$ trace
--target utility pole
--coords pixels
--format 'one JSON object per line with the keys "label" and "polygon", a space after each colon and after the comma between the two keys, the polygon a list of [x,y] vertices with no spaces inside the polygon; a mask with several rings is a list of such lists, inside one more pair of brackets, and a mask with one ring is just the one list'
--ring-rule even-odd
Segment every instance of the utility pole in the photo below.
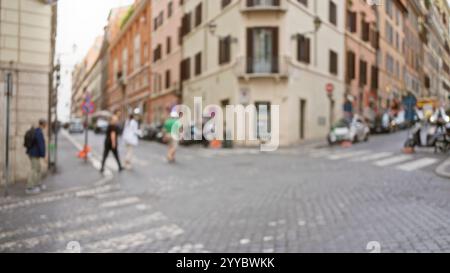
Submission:
{"label": "utility pole", "polygon": [[13,91],[13,76],[12,72],[7,71],[9,72],[6,72],[6,80],[5,78],[6,86],[5,92],[6,100],[6,121],[5,128],[6,126],[5,135],[5,163],[4,168],[5,168],[4,172],[5,178],[5,189],[4,196],[7,197],[9,193],[8,192],[9,180],[10,176],[9,169],[9,152],[10,119],[10,103]]}

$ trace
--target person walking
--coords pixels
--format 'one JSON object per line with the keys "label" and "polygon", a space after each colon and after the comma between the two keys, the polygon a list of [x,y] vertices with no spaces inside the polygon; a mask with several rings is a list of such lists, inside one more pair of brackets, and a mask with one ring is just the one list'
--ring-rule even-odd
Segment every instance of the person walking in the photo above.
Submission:
{"label": "person walking", "polygon": [[125,163],[125,168],[127,169],[131,169],[132,167],[132,162],[134,155],[134,147],[137,147],[139,143],[139,139],[138,136],[140,135],[139,126],[137,120],[137,116],[135,115],[130,115],[128,120],[126,122],[124,127],[123,138],[125,145],[126,150]]}
{"label": "person walking", "polygon": [[119,156],[118,149],[119,128],[118,125],[118,117],[114,115],[114,116],[111,117],[110,122],[107,128],[104,146],[104,150],[101,168],[100,172],[104,174],[104,169],[106,160],[109,154],[109,152],[112,152],[115,158],[119,168],[119,172],[123,171]]}
{"label": "person walking", "polygon": [[46,156],[46,145],[44,135],[44,131],[47,125],[46,120],[42,119],[39,122],[39,127],[37,128],[32,127],[26,134],[25,137],[24,145],[26,148],[26,152],[29,157],[31,164],[31,169],[28,181],[26,190],[26,194],[38,194],[42,191],[46,189],[46,186],[41,182],[42,176],[41,159],[44,159]]}
{"label": "person walking", "polygon": [[175,156],[178,145],[178,140],[176,139],[172,136],[172,132],[176,132],[180,130],[179,115],[176,111],[172,110],[168,119],[165,121],[163,129],[165,134],[164,137],[169,147],[167,155],[167,159],[169,163],[175,163]]}

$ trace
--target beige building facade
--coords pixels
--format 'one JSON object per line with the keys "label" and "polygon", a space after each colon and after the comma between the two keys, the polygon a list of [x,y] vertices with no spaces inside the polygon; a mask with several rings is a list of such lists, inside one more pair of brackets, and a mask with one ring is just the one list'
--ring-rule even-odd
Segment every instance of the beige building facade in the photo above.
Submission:
{"label": "beige building facade", "polygon": [[308,139],[325,138],[332,122],[342,116],[342,107],[345,88],[344,81],[344,36],[345,20],[343,15],[345,8],[343,1],[304,1],[296,0],[274,1],[214,1],[188,0],[184,2],[182,62],[181,67],[181,77],[183,84],[183,102],[193,109],[194,97],[202,97],[203,104],[214,104],[221,107],[231,104],[254,105],[269,112],[258,117],[263,123],[269,119],[271,105],[280,105],[280,145],[294,144]]}
{"label": "beige building facade", "polygon": [[32,125],[37,126],[38,120],[42,118],[48,119],[49,113],[49,95],[50,91],[54,46],[55,21],[53,16],[56,12],[56,8],[49,5],[47,1],[33,0],[2,0],[0,7],[0,115],[0,173],[1,181],[4,182],[5,146],[5,123],[6,109],[4,92],[5,82],[5,75],[8,71],[12,71],[14,88],[11,102],[9,146],[10,156],[10,179],[14,181],[27,179],[30,164],[23,145],[23,138],[26,132]]}

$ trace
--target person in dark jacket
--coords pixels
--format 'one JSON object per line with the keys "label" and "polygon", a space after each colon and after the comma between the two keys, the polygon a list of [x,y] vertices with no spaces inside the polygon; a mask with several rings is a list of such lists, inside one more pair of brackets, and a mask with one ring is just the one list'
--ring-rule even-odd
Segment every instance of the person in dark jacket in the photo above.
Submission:
{"label": "person in dark jacket", "polygon": [[105,163],[110,151],[112,152],[117,162],[119,169],[120,173],[123,169],[119,158],[118,149],[118,143],[119,133],[118,120],[117,116],[113,116],[110,121],[109,125],[107,129],[104,147],[104,151],[101,169],[100,172],[104,174],[104,171]]}
{"label": "person in dark jacket", "polygon": [[46,145],[44,135],[44,131],[47,125],[47,121],[43,119],[39,121],[39,127],[35,129],[34,133],[32,146],[27,150],[27,155],[29,156],[31,164],[31,170],[30,175],[28,181],[26,192],[28,194],[37,194],[46,188],[41,182],[42,174],[41,163],[41,159],[46,158]]}

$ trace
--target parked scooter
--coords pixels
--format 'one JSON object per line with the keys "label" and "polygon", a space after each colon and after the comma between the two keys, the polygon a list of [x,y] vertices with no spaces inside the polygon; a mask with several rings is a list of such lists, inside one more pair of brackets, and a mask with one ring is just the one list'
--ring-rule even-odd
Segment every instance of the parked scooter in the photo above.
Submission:
{"label": "parked scooter", "polygon": [[419,110],[416,110],[415,121],[413,125],[410,129],[408,133],[408,138],[404,145],[405,148],[426,147],[434,147],[433,137],[434,133],[430,136],[431,129],[432,129],[424,116],[423,112]]}
{"label": "parked scooter", "polygon": [[448,116],[443,108],[436,111],[430,118],[430,123],[436,127],[435,132],[432,139],[435,149],[435,153],[439,152],[446,153],[450,150],[450,116]]}

